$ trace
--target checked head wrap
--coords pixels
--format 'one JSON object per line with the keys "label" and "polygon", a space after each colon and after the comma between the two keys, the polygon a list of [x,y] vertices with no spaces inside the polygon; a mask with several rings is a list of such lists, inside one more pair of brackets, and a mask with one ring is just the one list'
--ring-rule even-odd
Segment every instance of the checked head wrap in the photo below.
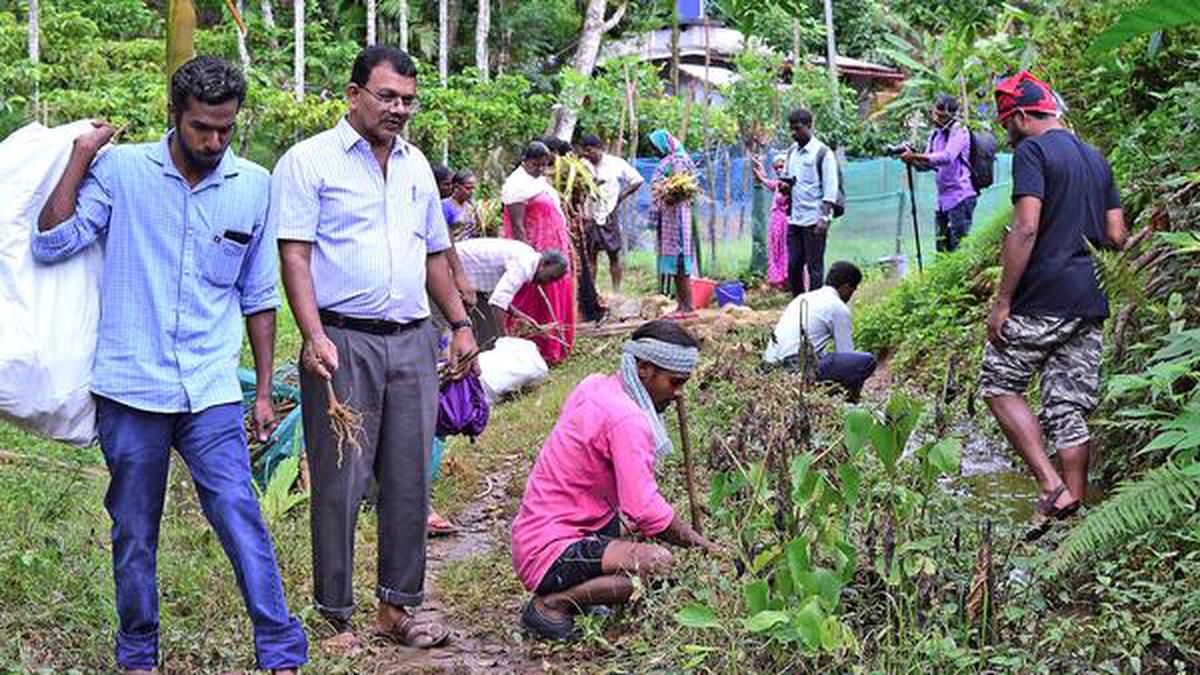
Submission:
{"label": "checked head wrap", "polygon": [[637,404],[650,422],[655,438],[655,457],[657,461],[671,452],[673,447],[662,419],[655,407],[653,401],[641,381],[637,371],[637,360],[646,361],[664,370],[690,375],[697,365],[699,353],[697,347],[689,347],[651,338],[644,337],[625,342],[621,359],[620,376],[624,390]]}

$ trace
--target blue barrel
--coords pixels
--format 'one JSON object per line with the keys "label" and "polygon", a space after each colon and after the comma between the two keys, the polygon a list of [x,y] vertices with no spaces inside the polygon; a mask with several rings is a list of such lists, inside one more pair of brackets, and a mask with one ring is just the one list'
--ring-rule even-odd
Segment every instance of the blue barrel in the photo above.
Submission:
{"label": "blue barrel", "polygon": [[716,287],[715,295],[718,305],[722,307],[728,304],[739,305],[743,305],[745,298],[745,289],[743,284],[738,281],[731,281],[722,283]]}
{"label": "blue barrel", "polygon": [[435,436],[432,444],[430,462],[430,482],[436,481],[440,475],[441,462],[447,439]]}

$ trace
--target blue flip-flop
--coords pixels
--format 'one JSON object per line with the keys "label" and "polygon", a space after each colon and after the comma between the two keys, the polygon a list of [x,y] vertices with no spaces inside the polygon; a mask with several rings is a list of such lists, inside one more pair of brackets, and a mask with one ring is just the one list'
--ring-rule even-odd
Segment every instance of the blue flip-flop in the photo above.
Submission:
{"label": "blue flip-flop", "polygon": [[524,608],[521,615],[522,626],[537,638],[559,641],[567,641],[573,637],[574,629],[574,620],[570,616],[566,620],[554,619],[544,614],[536,608],[535,600],[531,599]]}

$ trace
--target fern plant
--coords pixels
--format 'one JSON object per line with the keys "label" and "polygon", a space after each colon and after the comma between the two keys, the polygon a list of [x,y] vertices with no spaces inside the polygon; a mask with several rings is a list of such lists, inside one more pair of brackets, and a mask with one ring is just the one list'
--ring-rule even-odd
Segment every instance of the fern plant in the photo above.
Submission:
{"label": "fern plant", "polygon": [[1130,535],[1167,524],[1176,518],[1194,512],[1200,496],[1200,463],[1193,455],[1178,463],[1170,460],[1134,480],[1124,482],[1117,487],[1115,494],[1094,510],[1070,532],[1055,552],[1048,569],[1049,576],[1055,576],[1069,569],[1086,556],[1107,550]]}

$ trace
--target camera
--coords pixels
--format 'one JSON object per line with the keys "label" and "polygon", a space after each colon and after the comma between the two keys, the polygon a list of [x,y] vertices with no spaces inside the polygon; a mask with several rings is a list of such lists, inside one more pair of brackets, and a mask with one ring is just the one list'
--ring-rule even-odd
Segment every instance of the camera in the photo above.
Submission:
{"label": "camera", "polygon": [[887,156],[898,157],[906,152],[912,150],[907,142],[900,143],[886,146],[884,152]]}

